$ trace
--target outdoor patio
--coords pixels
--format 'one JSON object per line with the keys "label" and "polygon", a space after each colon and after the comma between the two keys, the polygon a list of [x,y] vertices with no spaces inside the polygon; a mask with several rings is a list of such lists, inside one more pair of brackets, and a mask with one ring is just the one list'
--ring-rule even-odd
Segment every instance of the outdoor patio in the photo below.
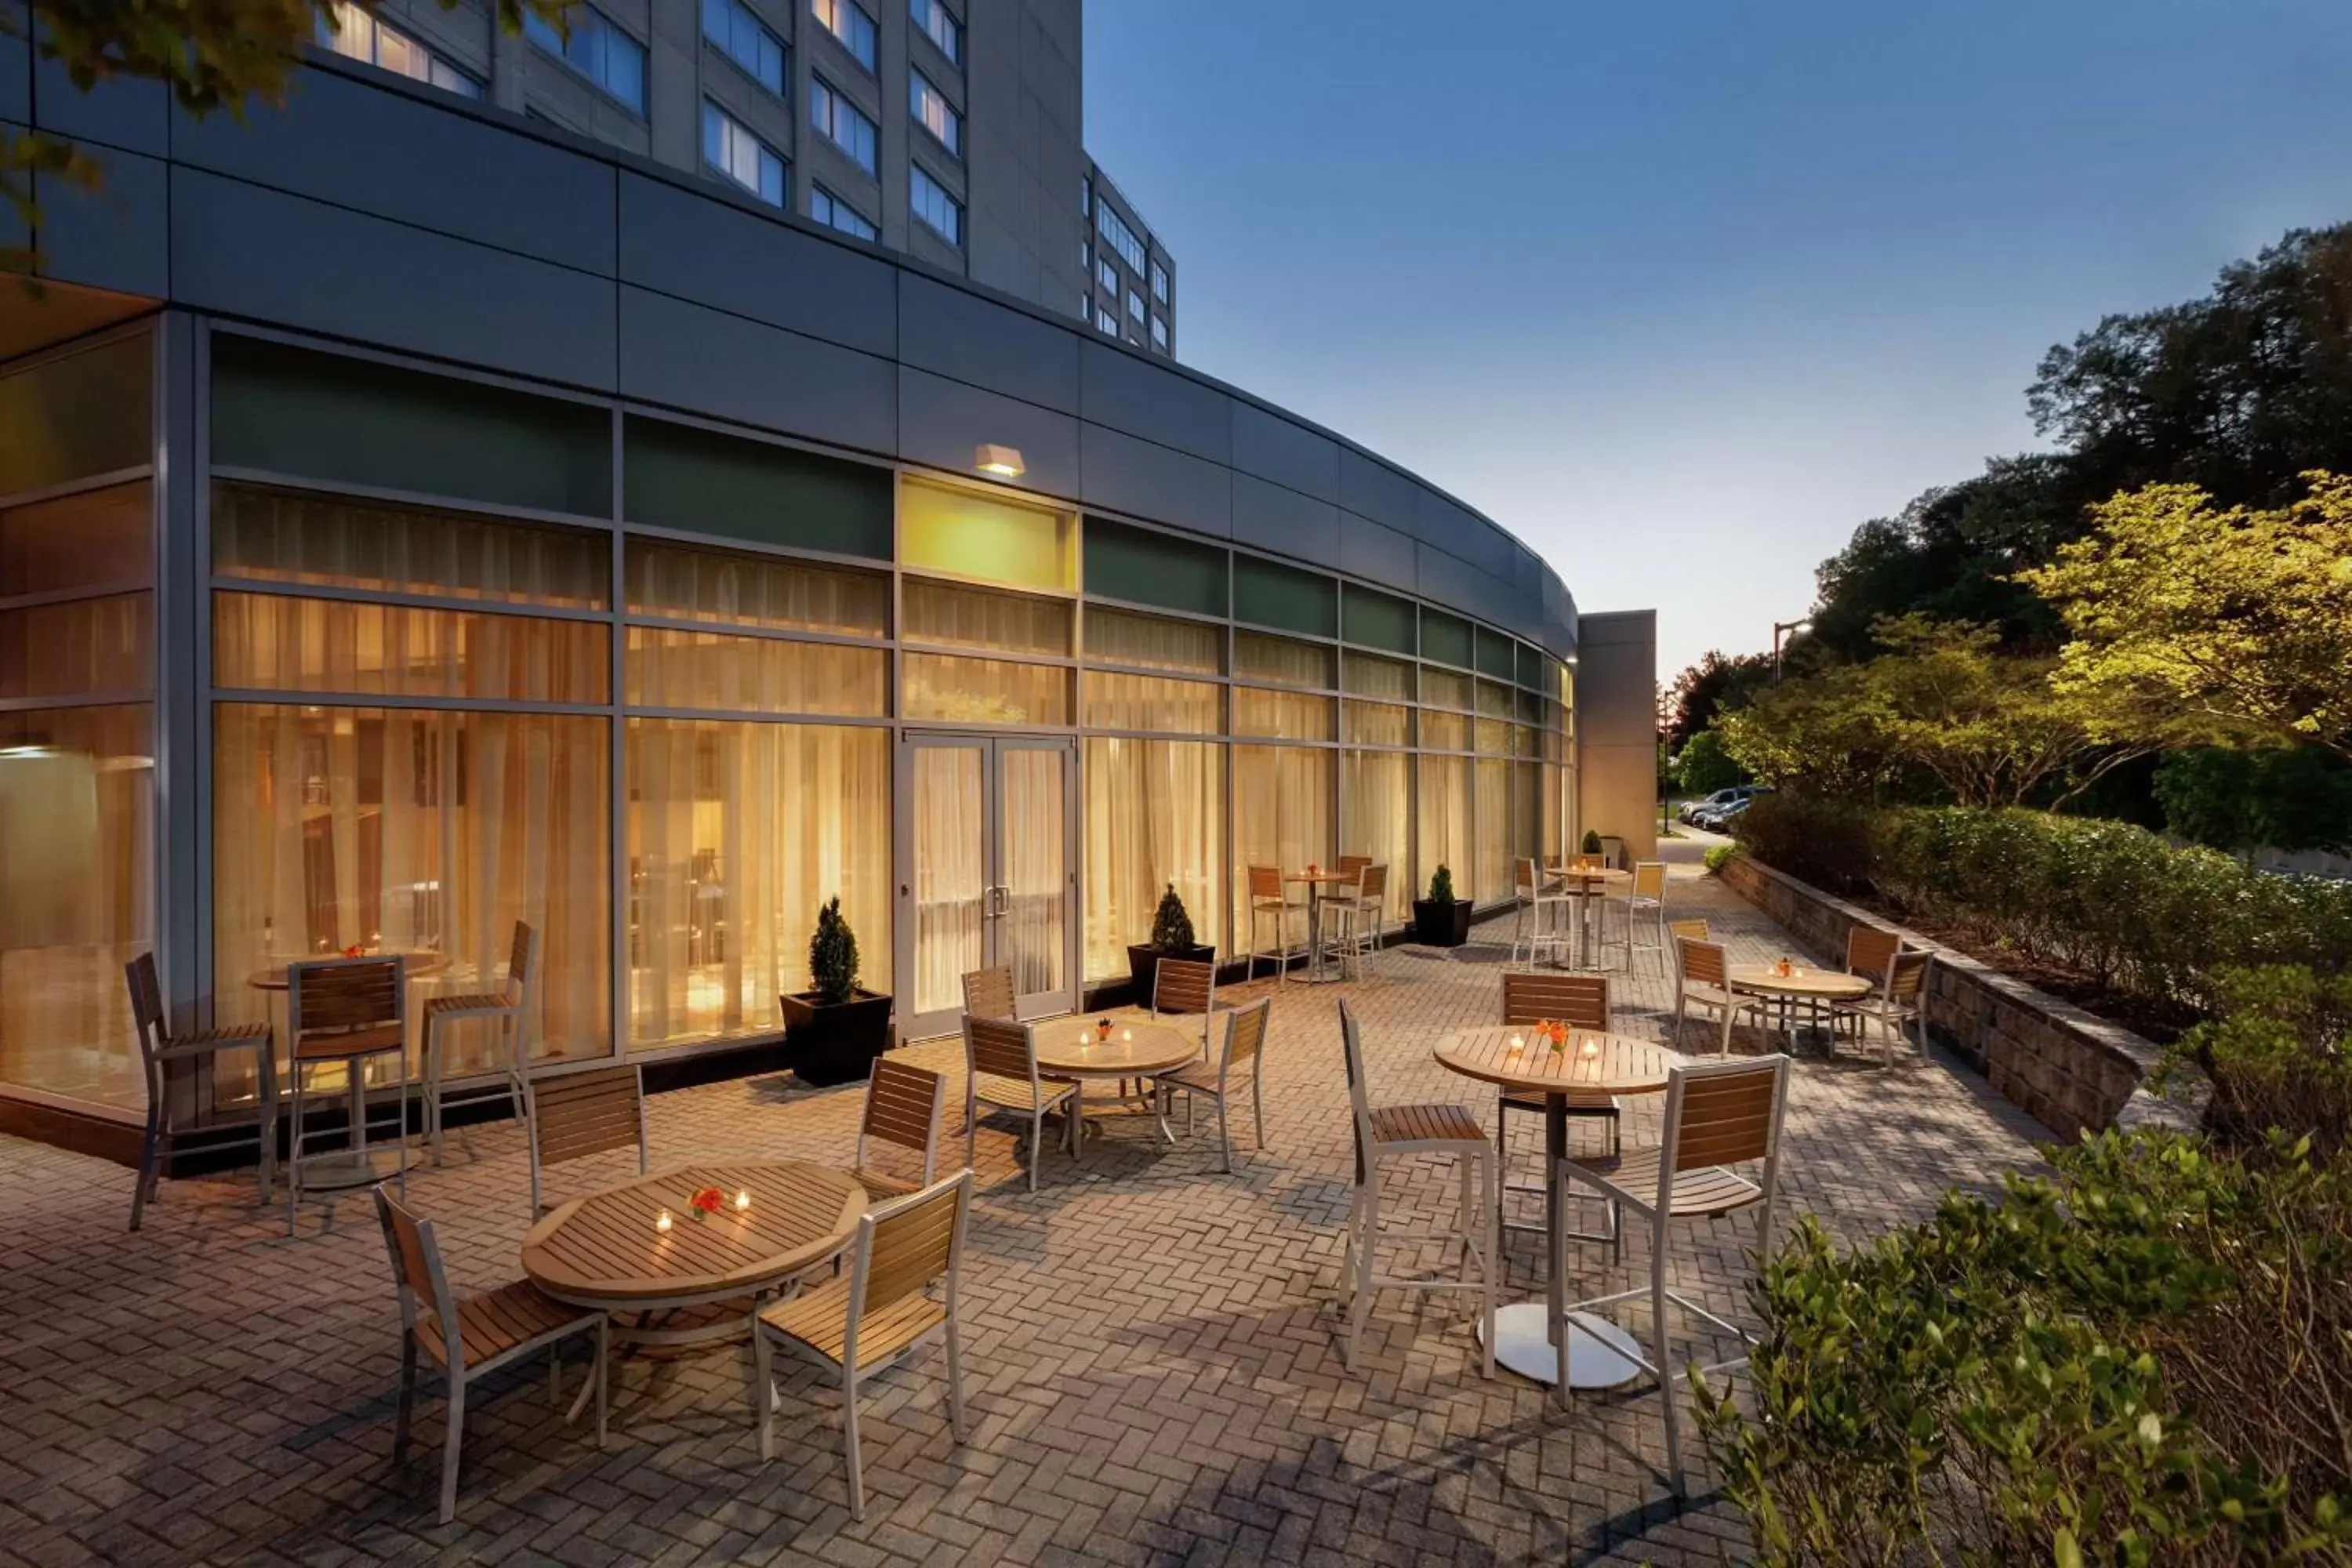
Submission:
{"label": "outdoor patio", "polygon": [[[428,1378],[410,1466],[390,1464],[399,1324],[382,1235],[363,1194],[305,1210],[298,1239],[285,1238],[281,1208],[257,1208],[251,1174],[165,1184],[141,1233],[125,1234],[131,1172],[35,1143],[0,1143],[0,1561],[16,1562],[1729,1562],[1746,1542],[1686,1426],[1690,1500],[1669,1489],[1654,1391],[1580,1396],[1569,1412],[1507,1372],[1481,1377],[1467,1300],[1384,1293],[1374,1308],[1362,1369],[1341,1364],[1336,1272],[1349,1196],[1349,1121],[1334,1002],[1347,994],[1363,1020],[1373,1101],[1456,1100],[1493,1124],[1492,1091],[1439,1068],[1430,1047],[1445,1028],[1494,1020],[1507,921],[1453,954],[1392,948],[1368,981],[1317,989],[1263,981],[1220,998],[1276,994],[1265,1065],[1266,1149],[1254,1152],[1239,1112],[1235,1174],[1220,1175],[1210,1127],[1171,1151],[1142,1121],[1120,1121],[1076,1164],[1048,1138],[1037,1194],[1027,1192],[1013,1121],[983,1119],[964,1286],[970,1443],[951,1444],[935,1352],[868,1385],[863,1406],[867,1519],[853,1523],[845,1501],[836,1387],[812,1368],[789,1372],[776,1462],[758,1461],[742,1350],[619,1366],[607,1451],[551,1408],[536,1360],[474,1394],[457,1522],[434,1524],[438,1383]],[[1847,1237],[1925,1215],[1948,1186],[1990,1189],[2032,1156],[2041,1129],[1949,1060],[1879,1071],[1874,1056],[1799,1062],[1784,1131],[1783,1211],[1811,1212]],[[860,1096],[770,1076],[656,1096],[650,1101],[652,1163],[764,1155],[850,1163]],[[513,1279],[527,1211],[524,1134],[504,1122],[470,1134],[475,1157],[411,1173],[409,1203],[435,1221],[458,1291]],[[1782,932],[1706,877],[1686,841],[1669,845],[1672,913],[1703,913],[1740,960],[1795,951]],[[1750,1219],[1683,1231],[1672,1269],[1680,1289],[1737,1317]],[[1620,1031],[1663,1038],[1674,1003],[1665,963],[1648,952],[1612,977]],[[1441,1223],[1454,1202],[1449,1169],[1428,1163],[1388,1188],[1388,1226]],[[941,1163],[961,1155],[961,1046],[951,1038],[913,1047],[915,1059],[954,1074]],[[1508,1300],[1540,1292],[1540,1237],[1512,1234]],[[1571,1280],[1583,1294],[1632,1283],[1588,1247]],[[1514,1125],[1514,1174],[1533,1175],[1537,1134]],[[1628,1110],[1629,1145],[1654,1128],[1658,1096]],[[567,1196],[604,1178],[575,1165],[554,1179]]]}

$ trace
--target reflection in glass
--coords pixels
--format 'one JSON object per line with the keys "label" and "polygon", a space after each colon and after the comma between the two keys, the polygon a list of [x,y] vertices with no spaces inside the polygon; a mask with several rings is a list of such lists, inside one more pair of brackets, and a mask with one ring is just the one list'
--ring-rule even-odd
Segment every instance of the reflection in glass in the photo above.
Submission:
{"label": "reflection in glass", "polygon": [[901,657],[905,689],[903,717],[998,724],[1063,725],[1068,724],[1070,672],[1066,667],[906,652]]}

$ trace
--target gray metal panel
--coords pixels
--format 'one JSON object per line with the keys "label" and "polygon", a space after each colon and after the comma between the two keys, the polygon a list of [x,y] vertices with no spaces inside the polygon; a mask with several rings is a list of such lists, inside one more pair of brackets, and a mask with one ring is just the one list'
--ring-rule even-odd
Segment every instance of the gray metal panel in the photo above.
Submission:
{"label": "gray metal panel", "polygon": [[792,228],[709,195],[688,192],[623,169],[619,175],[619,277],[628,282],[875,354],[891,356],[897,352],[897,270],[884,259]]}
{"label": "gray metal panel", "polygon": [[1229,462],[1233,449],[1231,399],[1224,394],[1098,341],[1086,341],[1082,351],[1083,415],[1089,421],[1221,464]]}
{"label": "gray metal panel", "polygon": [[35,186],[41,211],[38,242],[40,276],[162,300],[169,294],[167,165],[162,162],[120,150],[97,150],[105,165],[104,186],[93,192],[60,176],[38,176]]}
{"label": "gray metal panel", "polygon": [[37,128],[72,138],[159,157],[169,155],[168,122],[173,110],[166,89],[161,82],[118,77],[99,81],[86,93],[75,87],[61,62],[36,58],[33,64],[34,117]]}
{"label": "gray metal panel", "polygon": [[1079,334],[916,272],[898,273],[898,353],[901,363],[1067,414],[1078,414],[1080,403]]}
{"label": "gray metal panel", "polygon": [[609,280],[202,173],[180,168],[172,175],[172,267],[175,302],[602,391],[613,391],[615,380],[614,288]]}
{"label": "gray metal panel", "polygon": [[1342,447],[1339,455],[1339,502],[1349,510],[1392,528],[1410,532],[1416,531],[1422,487],[1412,479],[1354,449]]}
{"label": "gray metal panel", "polygon": [[226,114],[174,118],[171,144],[175,161],[589,271],[610,275],[614,265],[614,169],[606,163],[378,86],[316,68],[299,72],[282,110],[257,106],[244,127]]}
{"label": "gray metal panel", "polygon": [[1009,483],[1067,500],[1080,496],[1080,423],[1071,416],[907,367],[898,368],[898,450],[900,457],[954,473],[973,474],[977,447],[983,444],[1009,445],[1021,451],[1026,473]]}
{"label": "gray metal panel", "polygon": [[1344,510],[1339,515],[1339,568],[1352,574],[1394,589],[1410,592],[1416,577],[1415,542],[1409,535]]}
{"label": "gray metal panel", "polygon": [[1478,617],[1489,615],[1487,576],[1457,558],[1425,542],[1416,542],[1414,584],[1420,595],[1442,606]]}
{"label": "gray metal panel", "polygon": [[1088,423],[1083,426],[1083,500],[1221,539],[1231,536],[1233,518],[1232,474],[1226,468]]}
{"label": "gray metal panel", "polygon": [[1232,511],[1233,537],[1239,542],[1324,566],[1338,568],[1341,563],[1340,512],[1336,506],[1244,473],[1236,472],[1232,475],[1233,496]]}
{"label": "gray metal panel", "polygon": [[1339,501],[1341,495],[1339,444],[1328,437],[1242,401],[1233,401],[1233,461],[1234,468],[1327,501]]}
{"label": "gray metal panel", "polygon": [[886,360],[624,285],[619,298],[619,390],[627,396],[802,437],[887,455],[897,447],[898,405],[895,368]]}

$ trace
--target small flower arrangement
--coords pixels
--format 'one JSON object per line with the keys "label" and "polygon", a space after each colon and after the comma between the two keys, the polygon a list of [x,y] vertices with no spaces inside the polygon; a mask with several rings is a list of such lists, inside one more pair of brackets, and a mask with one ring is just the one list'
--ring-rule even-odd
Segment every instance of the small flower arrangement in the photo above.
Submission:
{"label": "small flower arrangement", "polygon": [[1777,976],[1784,978],[1790,977],[1795,973],[1795,968],[1791,959],[1784,954],[1778,962],[1773,970]]}
{"label": "small flower arrangement", "polygon": [[1107,1044],[1110,1040],[1113,1026],[1111,1019],[1107,1016],[1097,1019],[1097,1029],[1098,1042]]}
{"label": "small flower arrangement", "polygon": [[1538,1021],[1535,1026],[1537,1037],[1548,1043],[1551,1050],[1557,1053],[1564,1050],[1569,1037],[1569,1029],[1565,1024],[1558,1020],[1545,1019]]}
{"label": "small flower arrangement", "polygon": [[365,956],[365,948],[361,944],[355,943],[341,949],[340,956],[346,959],[356,959]]}
{"label": "small flower arrangement", "polygon": [[726,1203],[725,1194],[717,1186],[706,1186],[697,1190],[689,1198],[689,1207],[698,1219],[704,1219],[721,1211]]}

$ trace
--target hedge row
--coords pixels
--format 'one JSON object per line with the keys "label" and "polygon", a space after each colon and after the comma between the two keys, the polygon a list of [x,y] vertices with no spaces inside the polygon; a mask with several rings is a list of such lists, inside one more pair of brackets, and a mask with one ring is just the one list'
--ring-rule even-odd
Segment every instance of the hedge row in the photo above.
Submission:
{"label": "hedge row", "polygon": [[2210,1006],[2223,971],[2264,964],[2298,964],[2326,977],[2352,965],[2352,882],[2257,873],[2227,854],[2175,845],[2129,824],[2026,811],[1939,807],[1873,809],[1790,794],[1762,797],[1737,819],[1738,837],[1759,860],[1833,892],[1875,896],[1926,921],[1958,930],[1977,943],[2088,976],[2111,989],[2200,1008]]}

